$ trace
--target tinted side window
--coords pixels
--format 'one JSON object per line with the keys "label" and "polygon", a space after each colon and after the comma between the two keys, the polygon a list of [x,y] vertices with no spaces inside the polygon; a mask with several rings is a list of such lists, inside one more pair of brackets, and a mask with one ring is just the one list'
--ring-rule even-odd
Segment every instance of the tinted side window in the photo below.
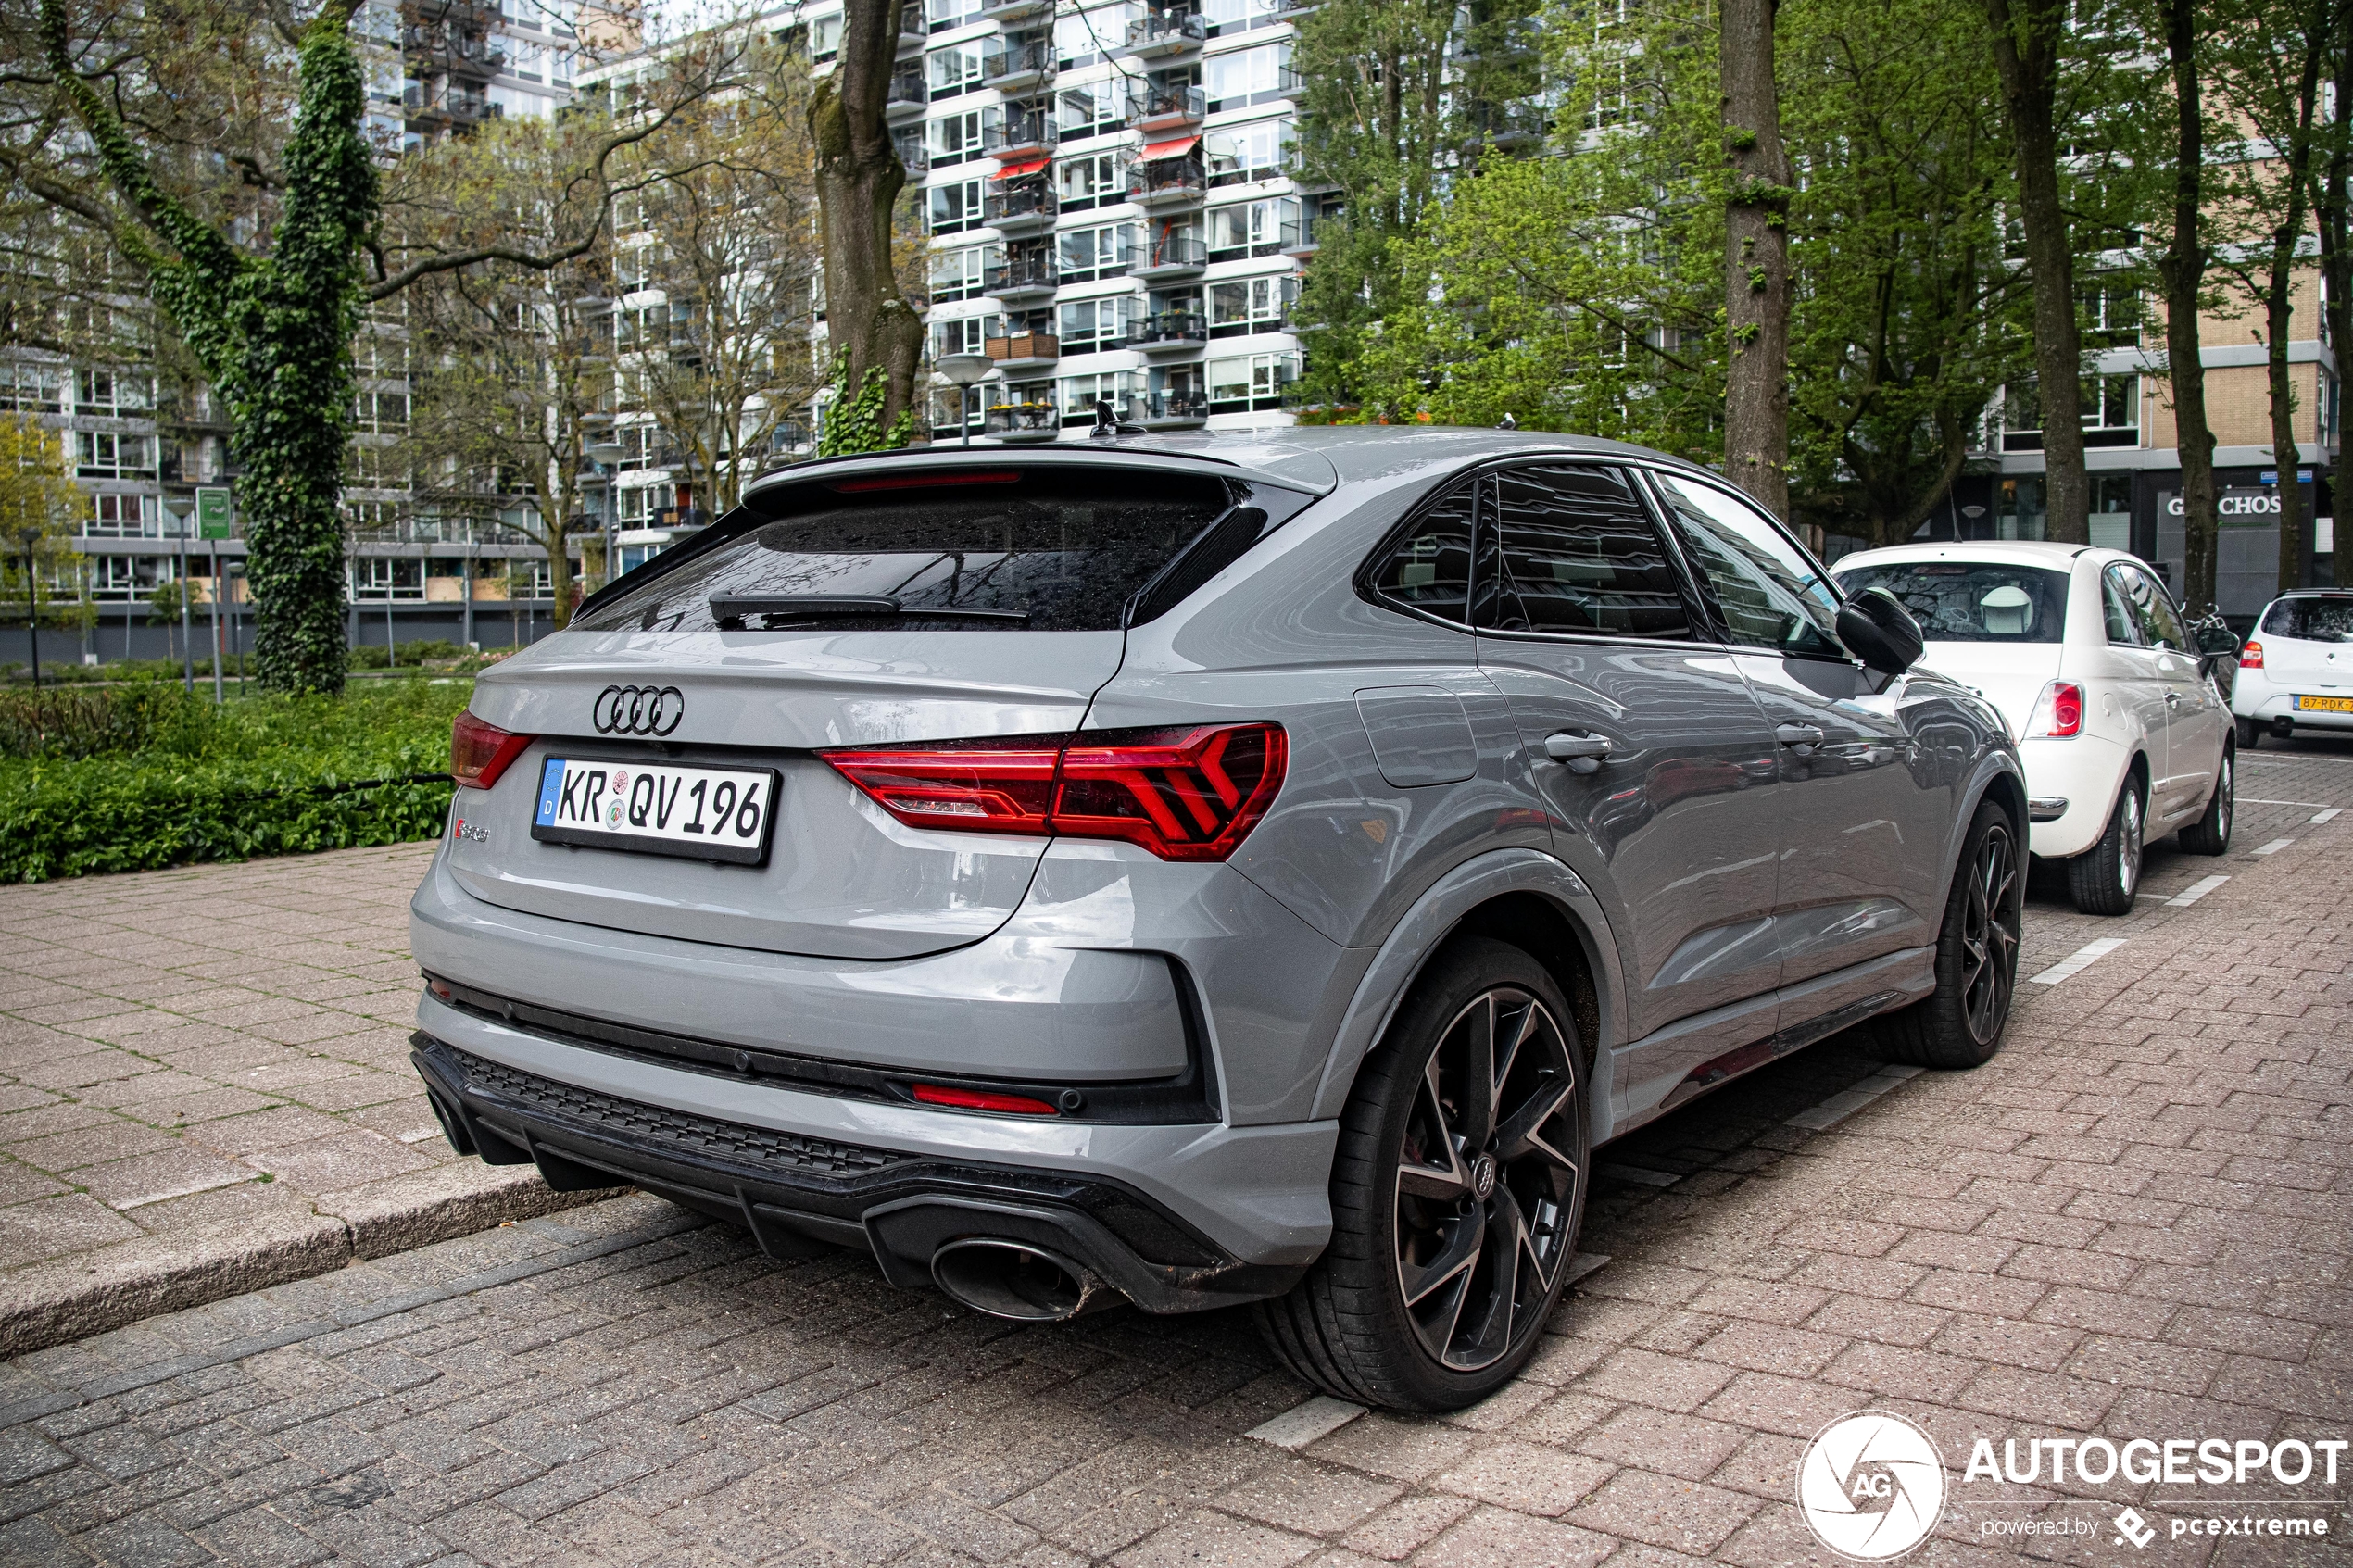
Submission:
{"label": "tinted side window", "polygon": [[1844,659],[1847,654],[1834,633],[1840,600],[1810,560],[1759,511],[1710,485],[1665,475],[1654,475],[1689,558],[1714,596],[1733,642],[1788,653]]}
{"label": "tinted side window", "polygon": [[2120,583],[2119,570],[2112,568],[2102,574],[2103,608],[2107,638],[2111,645],[2125,646],[2140,646],[2143,640]]}
{"label": "tinted side window", "polygon": [[1481,625],[1491,629],[1682,639],[1692,634],[1689,616],[1663,541],[1622,471],[1600,467],[1551,465],[1506,470],[1494,476],[1498,591],[1483,597]]}
{"label": "tinted side window", "polygon": [[1471,558],[1471,533],[1476,482],[1463,483],[1428,508],[1393,546],[1374,570],[1370,584],[1377,596],[1394,605],[1459,624],[1466,624]]}
{"label": "tinted side window", "polygon": [[2137,568],[2120,564],[2108,569],[2121,593],[2141,643],[2184,653],[2193,652],[2186,633],[2165,591]]}

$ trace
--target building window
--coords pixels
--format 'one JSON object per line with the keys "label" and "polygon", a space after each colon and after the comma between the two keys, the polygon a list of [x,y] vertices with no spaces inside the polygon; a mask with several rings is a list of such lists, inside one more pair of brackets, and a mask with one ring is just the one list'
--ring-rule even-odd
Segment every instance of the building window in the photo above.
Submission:
{"label": "building window", "polygon": [[77,378],[75,407],[76,413],[101,416],[146,413],[153,406],[153,377],[110,370],[85,370]]}
{"label": "building window", "polygon": [[1286,388],[1298,378],[1298,357],[1290,354],[1259,354],[1209,361],[1207,373],[1211,414],[1280,409]]}
{"label": "building window", "polygon": [[78,477],[85,478],[150,478],[154,476],[153,438],[148,435],[82,432],[74,434]]}
{"label": "building window", "polygon": [[982,73],[982,52],[977,42],[934,50],[928,56],[931,98],[936,101],[959,95],[978,83]]}
{"label": "building window", "polygon": [[1060,307],[1059,347],[1063,354],[1120,347],[1125,342],[1129,324],[1136,319],[1138,302],[1133,295],[1122,295],[1095,299],[1064,303]]}
{"label": "building window", "polygon": [[1281,0],[1203,0],[1202,13],[1207,25],[1207,36],[1213,38],[1231,35],[1287,20]]}
{"label": "building window", "polygon": [[[949,355],[986,353],[985,341],[1000,319],[993,316],[974,316],[937,320],[932,323],[932,354],[935,358]],[[996,330],[1001,335],[1001,326]]]}
{"label": "building window", "polygon": [[982,225],[982,182],[975,179],[932,187],[929,191],[928,226],[931,234],[941,235],[958,232]]}
{"label": "building window", "polygon": [[1208,57],[1202,66],[1208,112],[1213,113],[1270,102],[1287,95],[1292,89],[1290,44],[1277,43]]}
{"label": "building window", "polygon": [[1291,135],[1290,124],[1281,119],[1266,119],[1209,132],[1204,136],[1208,182],[1212,188],[1283,177],[1289,157]]}
{"label": "building window", "polygon": [[59,367],[35,363],[0,362],[0,410],[26,413],[61,413],[64,374]]}
{"label": "building window", "polygon": [[1133,264],[1133,228],[1124,223],[1068,232],[1058,236],[1060,282],[1067,283],[1120,276]]}
{"label": "building window", "polygon": [[1125,124],[1124,101],[1118,91],[1119,78],[1089,87],[1063,90],[1058,99],[1062,142],[1067,143],[1087,136],[1119,129]]}
{"label": "building window", "polygon": [[1123,157],[1120,154],[1107,152],[1058,159],[1055,166],[1060,211],[1066,213],[1093,207],[1101,204],[1125,201]]}
{"label": "building window", "polygon": [[1209,259],[1213,262],[1277,255],[1283,243],[1283,225],[1297,220],[1299,205],[1295,198],[1282,197],[1211,208],[1207,214]]}
{"label": "building window", "polygon": [[2084,345],[2088,347],[2129,348],[2138,345],[2144,315],[2140,290],[2128,282],[2111,277],[2094,279],[2081,294]]}
{"label": "building window", "polygon": [[1213,338],[1281,330],[1283,321],[1298,296],[1299,280],[1294,274],[1283,274],[1214,283],[1210,289],[1210,328]]}
{"label": "building window", "polygon": [[1132,4],[1116,4],[1078,11],[1057,18],[1052,32],[1059,67],[1065,71],[1109,57],[1114,51],[1124,47],[1128,21],[1141,16],[1141,7]]}
{"label": "building window", "polygon": [[409,428],[409,399],[406,393],[387,391],[361,391],[355,397],[355,433],[392,436],[405,434]]}
{"label": "building window", "polygon": [[1090,424],[1095,420],[1097,399],[1110,402],[1116,419],[1126,420],[1134,417],[1135,373],[1129,370],[1063,378],[1059,384],[1063,420],[1065,425]]}
{"label": "building window", "polygon": [[92,511],[83,531],[86,535],[118,537],[153,536],[157,531],[157,496],[130,494],[99,494],[92,496]]}
{"label": "building window", "polygon": [[666,483],[616,490],[616,514],[620,528],[633,530],[653,527],[661,515],[673,506],[674,487]]}
{"label": "building window", "polygon": [[930,127],[931,161],[935,168],[949,166],[980,155],[982,141],[982,112],[975,109],[949,115],[932,121]]}
{"label": "building window", "polygon": [[957,301],[978,295],[983,284],[983,270],[987,248],[980,246],[967,246],[937,253],[932,257],[929,284],[929,297],[934,304]]}

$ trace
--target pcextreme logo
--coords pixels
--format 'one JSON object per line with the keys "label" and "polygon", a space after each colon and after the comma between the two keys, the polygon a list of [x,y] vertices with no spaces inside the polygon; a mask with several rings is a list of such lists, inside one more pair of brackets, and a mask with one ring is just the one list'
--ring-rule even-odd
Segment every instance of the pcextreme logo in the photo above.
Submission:
{"label": "pcextreme logo", "polygon": [[1899,1414],[1866,1410],[1839,1419],[1816,1436],[1801,1459],[1797,1500],[1808,1526],[1827,1549],[1852,1561],[1879,1562],[1900,1556],[1920,1543],[1933,1527],[1943,1508],[1947,1479],[1940,1453],[1925,1430]]}

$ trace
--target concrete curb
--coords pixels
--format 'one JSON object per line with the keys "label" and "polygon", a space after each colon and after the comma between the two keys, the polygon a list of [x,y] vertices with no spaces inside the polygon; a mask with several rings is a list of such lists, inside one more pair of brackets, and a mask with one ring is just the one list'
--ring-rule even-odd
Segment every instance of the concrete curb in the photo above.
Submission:
{"label": "concrete curb", "polygon": [[108,1331],[145,1318],[333,1271],[356,1260],[379,1257],[619,1195],[627,1188],[560,1193],[548,1188],[533,1166],[489,1167],[469,1160],[314,1199],[311,1214],[279,1214],[114,1244],[27,1268],[0,1278],[0,1357],[13,1357]]}

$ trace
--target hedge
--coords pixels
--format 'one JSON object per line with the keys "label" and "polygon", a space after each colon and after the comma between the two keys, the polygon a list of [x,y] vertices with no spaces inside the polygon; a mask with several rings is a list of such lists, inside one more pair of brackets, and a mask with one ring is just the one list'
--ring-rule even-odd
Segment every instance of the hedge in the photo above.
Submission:
{"label": "hedge", "polygon": [[[440,832],[453,787],[447,779],[448,724],[470,693],[470,682],[378,682],[344,696],[261,696],[198,713],[174,705],[171,688],[142,688],[115,698],[113,710],[90,712],[85,731],[61,727],[57,712],[36,725],[0,704],[0,740],[19,755],[0,760],[0,880],[15,882],[432,838]],[[138,735],[132,744],[109,747],[95,744],[112,735]]]}

